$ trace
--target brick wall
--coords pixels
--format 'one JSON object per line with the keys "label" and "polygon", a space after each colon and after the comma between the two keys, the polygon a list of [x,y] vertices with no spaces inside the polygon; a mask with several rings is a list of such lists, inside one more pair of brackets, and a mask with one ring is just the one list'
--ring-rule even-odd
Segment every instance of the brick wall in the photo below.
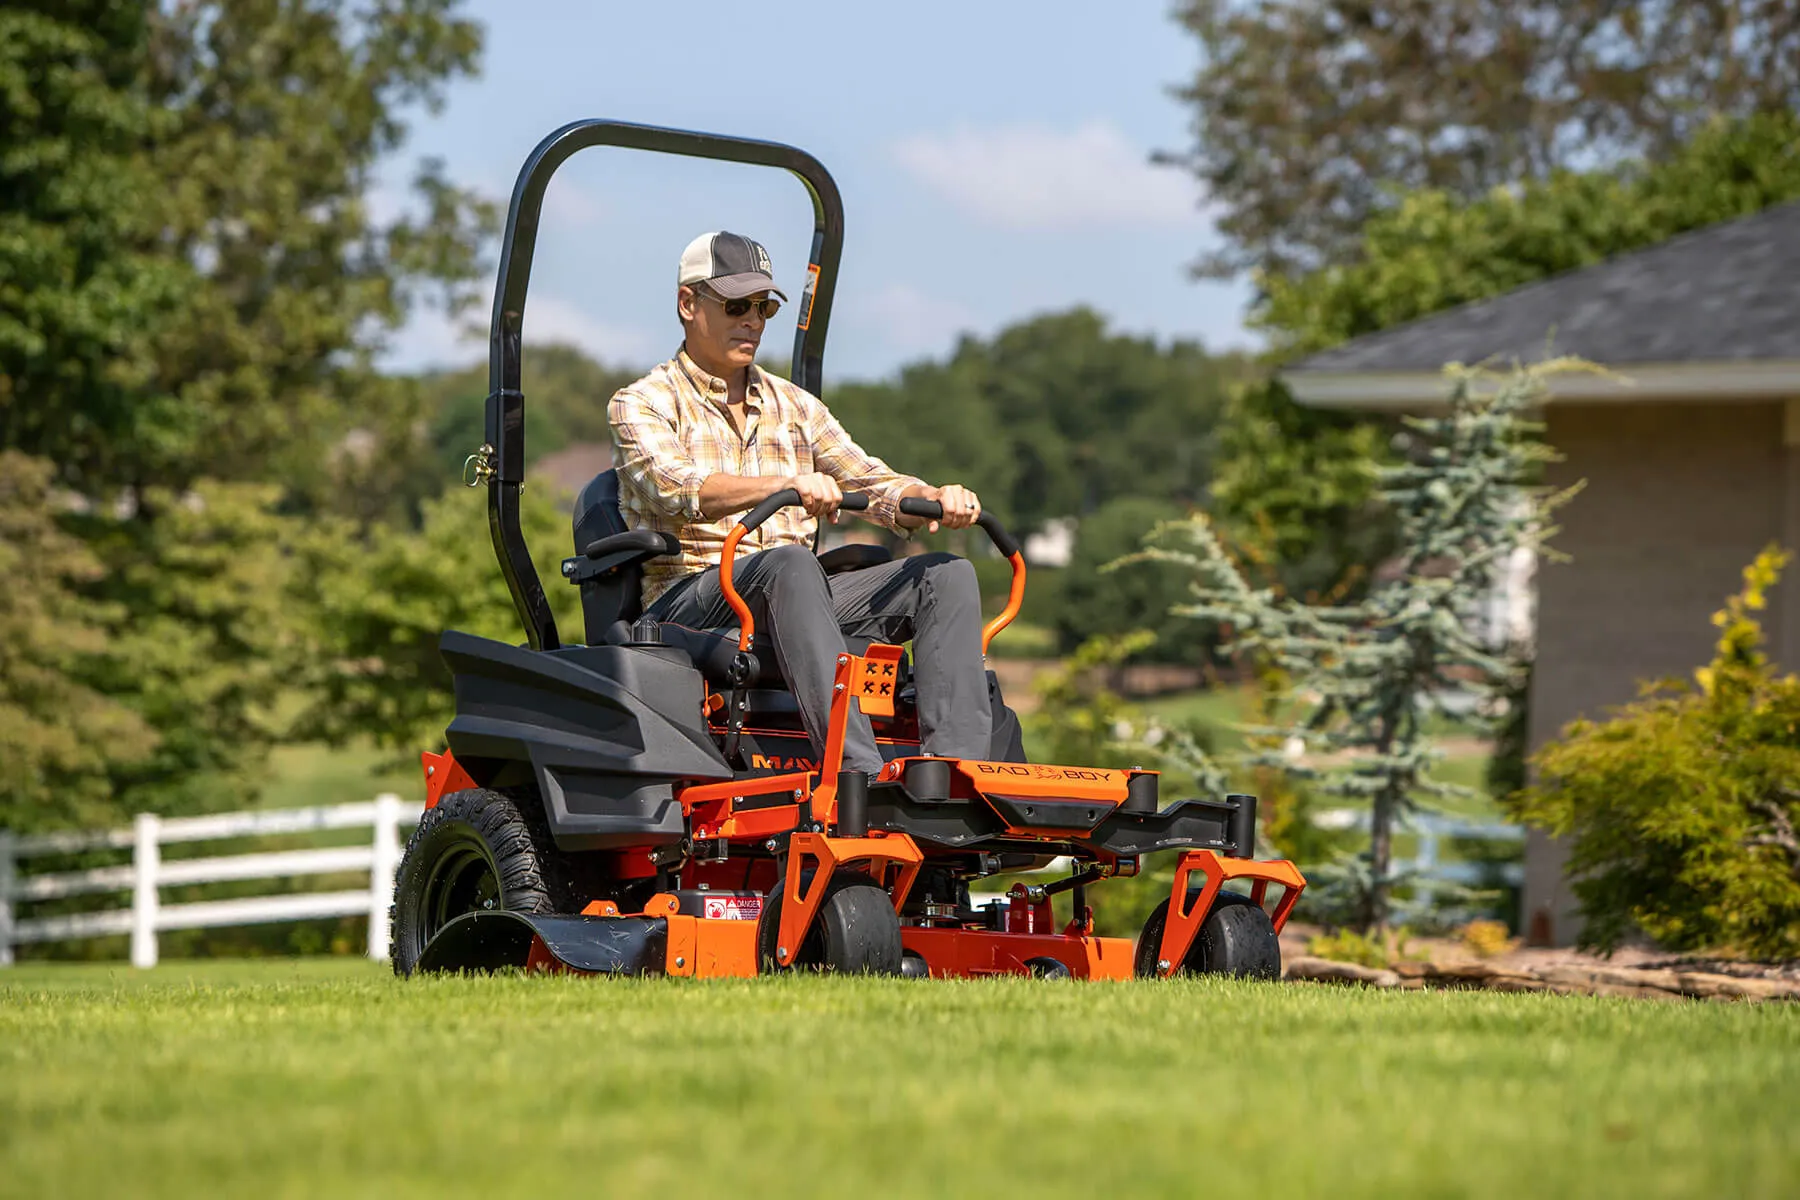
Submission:
{"label": "brick wall", "polygon": [[[1551,474],[1557,484],[1585,478],[1587,488],[1563,510],[1555,546],[1573,560],[1539,567],[1538,642],[1531,703],[1531,742],[1535,748],[1577,715],[1601,716],[1607,706],[1632,700],[1640,680],[1689,673],[1709,657],[1715,636],[1708,617],[1740,585],[1740,570],[1771,540],[1794,546],[1799,491],[1781,403],[1557,403],[1546,408],[1548,441],[1567,457]],[[1524,909],[1527,931],[1566,944],[1578,930],[1559,845],[1535,831],[1528,837]],[[1772,650],[1791,649],[1800,642],[1800,587],[1787,587],[1766,620]]]}

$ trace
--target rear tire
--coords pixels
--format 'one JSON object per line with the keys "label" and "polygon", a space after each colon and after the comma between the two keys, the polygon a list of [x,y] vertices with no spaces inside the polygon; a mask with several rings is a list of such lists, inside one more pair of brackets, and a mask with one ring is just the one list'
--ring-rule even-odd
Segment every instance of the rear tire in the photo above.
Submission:
{"label": "rear tire", "polygon": [[[1281,976],[1279,942],[1269,915],[1247,895],[1220,891],[1176,974],[1219,974],[1249,978],[1273,980]],[[1157,957],[1167,920],[1168,900],[1164,900],[1152,911],[1139,936],[1134,962],[1136,975],[1147,978],[1158,976]],[[1198,897],[1198,890],[1189,893],[1190,904]]]}
{"label": "rear tire", "polygon": [[763,906],[758,931],[759,960],[764,974],[796,969],[851,974],[901,975],[904,954],[899,921],[889,894],[867,875],[858,871],[835,874],[790,967],[779,967],[776,958],[785,883],[778,883]]}
{"label": "rear tire", "polygon": [[424,813],[407,846],[396,875],[395,896],[390,912],[392,965],[397,976],[410,976],[430,938],[456,917],[472,911],[507,910],[534,914],[570,911],[573,902],[567,862],[556,849],[533,797],[520,800],[496,791],[478,788],[452,793]]}

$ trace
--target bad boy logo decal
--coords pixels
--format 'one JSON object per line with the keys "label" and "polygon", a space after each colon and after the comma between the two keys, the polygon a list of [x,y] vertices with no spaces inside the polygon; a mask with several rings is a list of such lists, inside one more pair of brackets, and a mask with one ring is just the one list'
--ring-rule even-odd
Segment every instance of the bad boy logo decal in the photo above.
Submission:
{"label": "bad boy logo decal", "polygon": [[753,244],[756,258],[756,269],[763,273],[769,273],[771,269],[771,261],[766,249],[759,244]]}

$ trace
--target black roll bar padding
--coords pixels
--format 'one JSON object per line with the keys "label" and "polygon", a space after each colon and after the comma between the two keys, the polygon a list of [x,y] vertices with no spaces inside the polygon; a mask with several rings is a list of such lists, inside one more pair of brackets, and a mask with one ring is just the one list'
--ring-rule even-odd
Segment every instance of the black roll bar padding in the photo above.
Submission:
{"label": "black roll bar padding", "polygon": [[812,200],[814,229],[794,346],[792,380],[815,395],[822,395],[822,359],[844,236],[842,201],[835,182],[819,161],[800,149],[779,143],[590,118],[563,126],[541,141],[522,166],[513,191],[503,236],[490,330],[490,389],[486,406],[486,441],[493,449],[493,473],[488,479],[490,537],[532,649],[555,649],[561,645],[555,621],[520,527],[519,495],[524,475],[524,398],[520,390],[523,314],[545,191],[556,170],[574,153],[594,146],[609,146],[782,168],[799,177]]}
{"label": "black roll bar padding", "polygon": [[1250,794],[1228,794],[1226,800],[1236,805],[1227,820],[1227,838],[1233,844],[1236,857],[1246,859],[1255,858],[1255,840],[1257,813],[1257,797]]}
{"label": "black roll bar padding", "polygon": [[839,770],[836,781],[836,837],[865,837],[868,832],[868,775],[861,771]]}
{"label": "black roll bar padding", "polygon": [[[750,510],[739,522],[747,532],[755,530],[778,510],[801,503],[798,490],[790,488],[773,493]],[[866,493],[844,493],[838,507],[840,511],[865,511],[870,502]]]}
{"label": "black roll bar padding", "polygon": [[[1021,544],[1001,523],[998,518],[984,509],[978,517],[976,522],[984,531],[1003,557],[1010,558],[1021,551]],[[899,510],[902,514],[930,520],[943,520],[943,510],[940,502],[917,497],[910,497],[899,501]]]}

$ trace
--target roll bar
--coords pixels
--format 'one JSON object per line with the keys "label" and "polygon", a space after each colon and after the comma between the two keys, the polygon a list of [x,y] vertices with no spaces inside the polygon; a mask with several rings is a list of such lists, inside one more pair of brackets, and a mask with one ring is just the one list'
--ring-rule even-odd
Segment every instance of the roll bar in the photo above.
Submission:
{"label": "roll bar", "polygon": [[781,168],[797,176],[807,188],[815,215],[808,270],[799,304],[792,370],[792,380],[815,395],[822,394],[822,359],[844,236],[842,201],[835,182],[819,161],[800,149],[779,143],[592,118],[568,124],[542,140],[522,167],[511,198],[503,239],[490,331],[490,391],[486,403],[486,442],[478,456],[477,482],[487,483],[490,534],[499,563],[532,649],[557,649],[561,644],[553,615],[521,529],[519,496],[524,480],[524,397],[520,389],[523,315],[544,196],[554,172],[575,152],[600,145]]}

